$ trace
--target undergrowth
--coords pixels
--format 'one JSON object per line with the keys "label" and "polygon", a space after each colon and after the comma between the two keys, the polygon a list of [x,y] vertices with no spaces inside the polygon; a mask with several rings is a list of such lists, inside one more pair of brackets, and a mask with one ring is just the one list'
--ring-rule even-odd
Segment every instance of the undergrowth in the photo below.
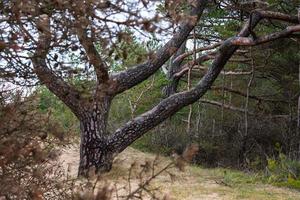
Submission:
{"label": "undergrowth", "polygon": [[280,153],[277,159],[271,158],[268,159],[268,164],[266,168],[266,175],[268,182],[278,186],[283,186],[300,190],[300,162],[298,161],[289,159],[287,156],[282,153]]}

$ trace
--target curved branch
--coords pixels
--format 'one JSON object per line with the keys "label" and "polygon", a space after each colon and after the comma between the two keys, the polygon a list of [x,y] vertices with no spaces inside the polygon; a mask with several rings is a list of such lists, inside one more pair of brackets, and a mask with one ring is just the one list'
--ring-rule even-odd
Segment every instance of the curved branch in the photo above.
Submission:
{"label": "curved branch", "polygon": [[210,52],[212,53],[205,54],[199,57],[195,60],[193,60],[189,62],[182,66],[182,68],[178,72],[174,74],[174,78],[180,79],[182,76],[196,65],[200,65],[204,62],[212,59],[216,57],[215,56],[216,52]]}
{"label": "curved branch", "polygon": [[283,21],[296,24],[300,23],[300,19],[296,16],[293,16],[285,14],[279,12],[267,11],[259,10],[255,12],[259,12],[262,18],[277,20]]}
{"label": "curved branch", "polygon": [[[126,147],[132,143],[146,132],[165,120],[174,114],[183,107],[193,103],[205,94],[207,90],[209,90],[211,86],[220,73],[227,62],[238,48],[238,46],[232,44],[230,39],[224,42],[220,48],[211,66],[207,72],[194,88],[188,91],[183,92],[175,94],[165,99],[153,108],[147,112],[135,118],[127,123],[122,127],[116,130],[114,134],[110,135],[107,142],[109,147],[113,150],[117,152],[123,151]],[[247,23],[238,35],[240,37],[247,37],[250,33],[249,28],[250,26],[252,30],[260,20],[261,16],[257,13],[252,15],[252,23]]]}
{"label": "curved branch", "polygon": [[48,89],[52,92],[70,108],[75,114],[78,118],[80,115],[80,93],[74,88],[65,82],[62,78],[58,76],[47,66],[46,61],[46,57],[50,48],[51,39],[51,35],[48,16],[44,15],[45,16],[41,16],[39,23],[44,25],[42,29],[41,29],[37,43],[37,47],[35,53],[31,59],[33,64],[34,70],[39,79],[42,84],[45,84]]}
{"label": "curved branch", "polygon": [[276,40],[276,39],[288,37],[294,33],[296,32],[300,32],[300,25],[295,25],[297,26],[290,26],[288,27],[284,30],[280,32],[273,33],[268,35],[262,36],[255,39],[247,37],[233,37],[231,42],[236,45],[241,46],[252,46],[261,44]]}
{"label": "curved branch", "polygon": [[116,94],[120,93],[134,86],[143,81],[152,75],[179,49],[182,44],[186,39],[197,23],[205,7],[207,0],[194,0],[190,14],[184,21],[181,25],[179,32],[172,37],[168,42],[153,55],[151,59],[144,63],[112,76],[112,79],[116,81],[118,85],[117,87]]}
{"label": "curved branch", "polygon": [[[237,46],[253,46],[273,41],[280,38],[291,37],[295,37],[294,33],[300,32],[300,25],[296,25],[294,26],[288,26],[285,30],[256,38],[255,39],[239,35],[233,37],[226,40],[227,43],[231,43]],[[260,16],[260,18],[273,19],[287,22],[292,23],[298,23],[298,17],[284,14],[277,12],[266,11],[258,10],[254,10],[252,15]],[[203,55],[198,58],[196,63],[191,61],[182,67],[182,70],[174,75],[179,79],[191,68],[195,65],[213,58],[214,51]],[[225,42],[221,41],[217,43],[209,46],[199,48],[196,52],[205,50],[209,50],[219,46]],[[193,52],[187,52],[177,57],[175,60],[179,60],[183,59],[191,54]],[[251,34],[253,34],[252,28],[249,26],[244,26],[243,29],[248,28]],[[252,19],[250,14],[250,24]],[[242,62],[239,59],[238,62]],[[234,61],[236,60],[231,60]]]}

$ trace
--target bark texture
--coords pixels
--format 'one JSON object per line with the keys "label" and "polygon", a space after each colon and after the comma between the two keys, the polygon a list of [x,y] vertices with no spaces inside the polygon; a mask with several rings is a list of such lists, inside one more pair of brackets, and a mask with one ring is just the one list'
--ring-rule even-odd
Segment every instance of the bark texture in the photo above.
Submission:
{"label": "bark texture", "polygon": [[90,173],[94,173],[105,172],[110,170],[112,166],[113,156],[113,152],[107,145],[107,139],[106,139],[108,135],[107,126],[108,115],[111,102],[111,97],[105,97],[96,103],[91,107],[86,109],[83,113],[80,120],[81,137],[80,152],[80,161],[78,173],[79,176],[86,176]]}

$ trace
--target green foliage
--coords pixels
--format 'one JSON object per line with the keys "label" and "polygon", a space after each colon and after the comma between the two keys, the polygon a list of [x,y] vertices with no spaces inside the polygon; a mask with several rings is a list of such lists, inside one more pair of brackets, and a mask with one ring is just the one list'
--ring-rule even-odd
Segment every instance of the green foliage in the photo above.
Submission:
{"label": "green foliage", "polygon": [[234,21],[229,21],[224,24],[226,25],[222,24],[214,27],[215,31],[219,33],[222,38],[226,38],[234,36],[237,32],[238,31],[239,31],[241,27],[240,22]]}
{"label": "green foliage", "polygon": [[281,186],[292,187],[290,188],[300,189],[300,162],[298,161],[289,159],[287,156],[282,153],[280,153],[277,159],[268,159],[267,172],[268,181],[276,185]]}
{"label": "green foliage", "polygon": [[71,129],[76,132],[80,131],[79,130],[79,124],[78,120],[74,114],[70,111],[68,107],[64,104],[52,93],[46,88],[44,87],[40,87],[37,89],[37,93],[39,98],[38,106],[41,112],[44,113],[50,113],[53,118],[62,125],[65,130],[70,129]]}
{"label": "green foliage", "polygon": [[235,186],[243,184],[253,184],[261,182],[262,178],[259,174],[251,173],[247,174],[243,172],[231,169],[221,169],[219,170],[223,170],[223,180],[222,180],[225,185],[231,186]]}
{"label": "green foliage", "polygon": [[[143,152],[155,152],[153,146],[152,148],[150,143],[149,145],[149,141],[151,141],[151,138],[154,133],[150,132],[152,133],[147,134],[140,138],[131,145],[134,148],[139,150]],[[163,151],[159,151],[159,153],[157,150],[157,153],[164,154],[164,152]]]}
{"label": "green foliage", "polygon": [[125,31],[127,32],[124,32],[122,38],[126,37],[124,38],[126,39],[120,39],[119,43],[116,44],[116,46],[110,53],[111,70],[114,71],[120,71],[131,67],[134,65],[141,63],[146,60],[147,56],[147,49],[145,48],[146,44],[142,44],[138,42],[138,40],[134,37],[132,35],[129,31]]}

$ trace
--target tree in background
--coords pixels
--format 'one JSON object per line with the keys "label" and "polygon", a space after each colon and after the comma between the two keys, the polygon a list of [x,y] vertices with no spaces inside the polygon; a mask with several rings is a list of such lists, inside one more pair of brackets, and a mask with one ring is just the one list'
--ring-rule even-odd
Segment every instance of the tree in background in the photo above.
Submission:
{"label": "tree in background", "polygon": [[[247,21],[242,21],[243,25],[238,34],[233,37],[229,36],[217,44],[218,48],[213,54],[204,54],[192,62],[188,62],[176,75],[184,74],[196,63],[200,64],[204,61],[209,61],[209,67],[203,77],[193,86],[182,92],[174,93],[177,90],[171,90],[174,94],[164,99],[151,109],[129,121],[112,133],[108,133],[107,122],[112,99],[122,93],[141,83],[160,69],[178,50],[187,41],[198,22],[203,12],[207,12],[216,2],[218,6],[238,5],[230,1],[219,2],[204,0],[180,1],[165,1],[163,8],[167,12],[165,18],[156,12],[152,18],[146,18],[140,10],[149,9],[148,14],[154,9],[157,1],[118,1],[99,1],[95,0],[85,1],[66,1],[62,0],[28,1],[17,0],[15,1],[2,1],[0,46],[1,54],[1,71],[5,78],[18,76],[15,81],[27,80],[36,78],[69,107],[80,121],[81,137],[79,175],[87,176],[89,170],[96,170],[96,172],[103,172],[111,169],[113,158],[145,133],[171,116],[183,107],[193,103],[203,96],[212,85],[228,61],[235,53],[240,46],[254,46],[281,38],[293,37],[300,29],[298,17],[280,12],[265,10],[267,6],[256,8],[257,3],[250,4],[255,7],[248,11]],[[114,74],[113,67],[108,66],[108,59],[117,41],[125,41],[129,43],[133,40],[126,30],[130,28],[137,31],[156,33],[168,33],[165,23],[176,27],[176,32],[166,36],[172,38],[156,51],[150,53],[139,61],[136,65]],[[254,29],[260,21],[271,24],[270,20],[280,20],[284,28],[262,36],[256,36]],[[231,8],[230,14],[240,13],[240,7],[246,4],[242,4],[237,7],[228,6],[227,9]],[[75,87],[74,77],[85,80],[81,88]],[[78,65],[72,62],[72,58],[79,55],[84,62]],[[85,77],[90,77],[96,81],[90,81]],[[125,57],[126,51],[121,50]],[[287,23],[296,25],[288,26]],[[169,76],[174,76],[173,71]],[[92,72],[94,76],[89,76]]]}

